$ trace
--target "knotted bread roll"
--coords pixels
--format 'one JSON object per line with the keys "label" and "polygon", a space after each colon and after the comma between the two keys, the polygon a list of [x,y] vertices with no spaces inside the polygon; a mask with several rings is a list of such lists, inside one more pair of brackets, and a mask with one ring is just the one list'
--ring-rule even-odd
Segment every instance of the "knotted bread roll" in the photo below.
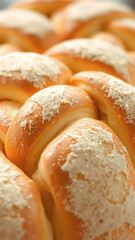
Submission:
{"label": "knotted bread roll", "polygon": [[80,87],[92,96],[93,96],[96,101],[99,111],[100,115],[100,119],[102,119],[108,126],[112,128],[121,139],[126,147],[129,153],[135,168],[135,87],[132,86],[110,75],[106,74],[102,72],[82,72],[74,75],[69,84]]}
{"label": "knotted bread roll", "polygon": [[0,99],[9,99],[18,102],[22,104],[31,96],[35,93],[44,88],[52,85],[61,84],[66,84],[71,76],[71,72],[68,67],[64,64],[58,61],[42,55],[35,53],[28,53],[17,52],[13,53],[9,53],[4,56],[0,57]]}
{"label": "knotted bread roll", "polygon": [[133,9],[125,5],[120,3],[101,1],[89,1],[86,0],[72,4],[61,10],[55,13],[54,14],[52,18],[53,25],[56,31],[59,35],[61,39],[62,40],[67,39],[84,37],[88,37],[96,32],[104,29],[104,26],[109,20],[125,17],[135,18],[135,15]]}
{"label": "knotted bread roll", "polygon": [[[59,59],[67,64],[73,72],[79,72],[83,70],[91,70],[99,72],[79,73],[70,80],[71,72],[66,66],[46,56],[32,53],[13,53],[0,57],[0,150],[6,152],[11,164],[0,151],[0,239],[7,240],[135,240],[135,175],[129,153],[134,163],[135,135],[135,95],[134,88],[129,84],[135,84],[135,62],[133,57],[129,58],[130,54],[111,44],[101,41],[85,39],[78,39],[61,43],[50,49],[46,54]],[[62,38],[68,38],[81,36],[88,37],[99,30],[104,29],[106,23],[111,20],[124,17],[134,18],[134,11],[127,7],[113,3],[83,1],[77,5],[72,5],[55,14],[52,19]],[[27,10],[12,10],[0,12],[8,13],[0,25],[1,42],[8,41],[13,43],[17,46],[21,46],[22,50],[42,52],[58,41],[58,37],[49,22],[44,23],[44,16]],[[21,170],[12,164],[14,163],[19,167],[36,182],[37,187]],[[124,146],[118,137],[107,125],[114,129],[126,146]],[[68,83],[76,86],[59,85]],[[38,190],[40,190],[42,197],[41,201]],[[9,16],[12,21],[5,21]],[[19,18],[16,13],[20,14]]]}
{"label": "knotted bread roll", "polygon": [[118,47],[106,42],[100,40],[90,39],[73,39],[75,40],[71,40],[65,41],[54,46],[47,51],[46,54],[47,55],[57,59],[65,63],[74,72],[78,72],[87,70],[100,71],[110,74],[114,76],[122,79],[125,81],[134,85],[135,83],[135,64],[134,62],[125,51]]}
{"label": "knotted bread roll", "polygon": [[38,168],[33,175],[34,180],[37,184],[41,192],[47,214],[52,224],[54,232],[54,239],[60,240],[67,240],[71,239],[78,240],[117,240],[128,239],[133,240],[135,237],[135,216],[134,212],[135,192],[135,174],[125,147],[114,133],[104,124],[98,121],[89,119],[82,119],[72,125],[51,142],[43,152],[39,162]]}
{"label": "knotted bread roll", "polygon": [[36,168],[41,153],[46,145],[67,125],[78,119],[82,118],[87,117],[97,118],[97,112],[96,107],[93,101],[84,91],[76,87],[68,86],[62,85],[64,86],[55,86],[49,87],[40,91],[29,98],[18,112],[11,124],[6,136],[6,141],[5,146],[6,150],[6,154],[9,159],[18,166],[30,176]]}
{"label": "knotted bread roll", "polygon": [[56,33],[53,28],[49,19],[41,14],[28,10],[21,10],[12,9],[8,10],[1,10],[0,13],[0,42],[2,43],[6,42],[14,44],[20,47],[25,51],[43,52],[44,51],[50,47],[58,42],[58,37]]}
{"label": "knotted bread roll", "polygon": [[52,85],[61,84],[66,84],[71,76],[71,71],[62,63],[58,61],[42,55],[35,53],[27,53],[17,52],[15,53],[10,53],[0,57],[0,138],[4,145],[7,131],[14,117],[22,104],[31,96],[36,92],[42,89]]}

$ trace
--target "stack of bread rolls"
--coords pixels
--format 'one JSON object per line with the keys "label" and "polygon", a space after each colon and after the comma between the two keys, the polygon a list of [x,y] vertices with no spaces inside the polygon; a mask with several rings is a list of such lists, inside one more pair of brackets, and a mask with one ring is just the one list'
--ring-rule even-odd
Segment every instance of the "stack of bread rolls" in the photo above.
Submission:
{"label": "stack of bread rolls", "polygon": [[17,2],[6,9],[0,11],[0,240],[135,240],[135,234],[135,112],[135,49],[134,45],[135,33],[135,10],[123,4],[99,0],[21,0]]}

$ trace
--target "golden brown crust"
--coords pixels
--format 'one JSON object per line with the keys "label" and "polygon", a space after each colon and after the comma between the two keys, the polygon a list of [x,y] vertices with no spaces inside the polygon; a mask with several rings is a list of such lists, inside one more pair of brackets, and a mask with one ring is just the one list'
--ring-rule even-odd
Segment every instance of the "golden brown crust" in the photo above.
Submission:
{"label": "golden brown crust", "polygon": [[99,109],[101,113],[101,119],[105,121],[116,133],[121,139],[127,148],[134,165],[135,165],[134,159],[135,153],[135,88],[119,79],[117,79],[110,75],[100,72],[84,72],[76,74],[71,80],[70,83],[72,85],[83,87],[81,88],[85,90],[92,96],[93,96],[97,103]]}
{"label": "golden brown crust", "polygon": [[[133,240],[135,235],[135,218],[134,214],[129,217],[129,213],[131,205],[134,204],[135,192],[134,185],[135,177],[130,158],[125,148],[116,135],[104,124],[98,121],[90,119],[82,119],[74,124],[63,133],[56,138],[47,146],[40,159],[37,171],[34,173],[33,178],[37,183],[41,191],[42,196],[47,195],[51,195],[52,201],[53,202],[52,211],[49,216],[53,226],[55,238],[63,240],[73,239],[78,240],[86,239],[99,240],[106,239],[109,235],[111,240],[117,240],[124,239],[128,239],[128,235]],[[45,203],[45,207],[48,208],[48,204]],[[133,196],[130,198],[130,194]]]}
{"label": "golden brown crust", "polygon": [[119,20],[115,20],[111,21],[108,25],[107,23],[106,30],[111,32],[117,35],[124,43],[128,51],[129,50],[135,50],[135,43],[134,45],[135,39],[135,19],[125,18],[123,18]]}
{"label": "golden brown crust", "polygon": [[20,47],[25,51],[32,51],[41,53],[50,47],[58,42],[58,37],[53,28],[48,18],[38,13],[28,10],[21,10],[11,9],[9,10],[4,10],[0,12],[0,41],[3,42],[8,42],[16,45]]}
{"label": "golden brown crust", "polygon": [[98,32],[91,37],[94,39],[101,40],[107,42],[108,42],[125,50],[126,48],[124,44],[120,38],[114,34],[109,32],[104,31],[100,31]]}
{"label": "golden brown crust", "polygon": [[10,53],[5,55],[0,58],[0,99],[7,99],[18,102],[22,104],[31,96],[35,93],[42,89],[52,85],[66,84],[71,76],[71,72],[67,66],[62,63],[58,61],[42,55],[35,53],[27,53],[17,52],[15,53]]}
{"label": "golden brown crust", "polygon": [[101,30],[103,29],[105,24],[112,19],[115,19],[124,17],[128,17],[135,18],[134,11],[130,8],[129,7],[119,3],[108,2],[102,1],[99,2],[95,1],[82,1],[70,5],[65,8],[64,9],[57,12],[52,16],[52,19],[53,25],[56,31],[59,35],[61,39],[62,40],[74,38],[88,37],[96,32]]}
{"label": "golden brown crust", "polygon": [[99,40],[91,39],[87,39],[81,38],[83,39],[74,39],[65,41],[54,46],[49,49],[45,54],[52,57],[57,59],[65,63],[74,73],[82,71],[101,71],[122,79],[127,82],[129,83],[133,83],[134,85],[134,80],[135,68],[134,61],[128,56],[127,52],[120,48],[109,43],[110,42],[106,42]]}
{"label": "golden brown crust", "polygon": [[77,119],[84,117],[88,117],[97,118],[97,113],[95,104],[91,98],[83,91],[79,88],[68,86],[53,86],[40,91],[27,100],[26,102],[18,112],[11,125],[8,131],[6,139],[6,153],[9,159],[22,169],[29,175],[35,170],[39,157],[46,144],[52,140],[59,131],[67,125],[71,123]]}
{"label": "golden brown crust", "polygon": [[0,101],[0,138],[4,144],[5,142],[5,140],[6,134],[10,125],[13,120],[13,119],[15,116],[20,107],[20,104],[14,102],[8,101]]}
{"label": "golden brown crust", "polygon": [[0,141],[0,151],[4,152],[4,146],[1,140]]}
{"label": "golden brown crust", "polygon": [[[48,221],[44,213],[39,192],[35,183],[28,178],[21,170],[14,165],[0,152],[0,182],[1,190],[0,199],[1,203],[0,210],[0,220],[1,224],[0,229],[0,235],[3,236],[3,239],[18,240],[24,240],[22,239],[31,240],[33,239],[38,240],[43,240],[47,239],[46,237],[50,234],[50,238],[48,238],[52,240],[52,231]],[[6,230],[8,225],[8,231]],[[6,193],[5,191],[6,188]]]}
{"label": "golden brown crust", "polygon": [[77,1],[78,0],[67,0],[63,1],[59,0],[48,1],[44,0],[35,0],[29,1],[31,0],[28,1],[24,0],[17,3],[10,7],[20,9],[26,9],[33,10],[37,12],[39,12],[43,14],[49,15],[53,12],[58,10],[59,9],[64,7],[70,3]]}
{"label": "golden brown crust", "polygon": [[1,44],[0,47],[0,56],[4,55],[11,52],[22,51],[22,50],[19,46],[8,43],[4,43],[6,44]]}

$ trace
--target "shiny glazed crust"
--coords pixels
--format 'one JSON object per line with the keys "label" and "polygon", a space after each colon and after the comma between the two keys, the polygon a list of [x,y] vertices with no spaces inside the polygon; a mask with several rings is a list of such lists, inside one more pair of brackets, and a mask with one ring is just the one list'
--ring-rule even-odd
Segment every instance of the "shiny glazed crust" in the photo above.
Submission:
{"label": "shiny glazed crust", "polygon": [[31,175],[36,168],[40,155],[44,148],[66,125],[70,124],[77,119],[87,117],[98,118],[95,104],[91,98],[82,90],[78,88],[70,86],[53,86],[40,91],[29,98],[19,111],[11,124],[6,137],[6,141],[5,145],[7,157],[29,175]]}
{"label": "shiny glazed crust", "polygon": [[127,148],[131,158],[135,167],[135,158],[134,160],[135,152],[135,88],[128,84],[110,75],[100,72],[82,72],[74,75],[69,84],[80,87],[88,93],[95,99],[98,106],[100,112],[100,116],[103,121],[112,128],[121,139]]}

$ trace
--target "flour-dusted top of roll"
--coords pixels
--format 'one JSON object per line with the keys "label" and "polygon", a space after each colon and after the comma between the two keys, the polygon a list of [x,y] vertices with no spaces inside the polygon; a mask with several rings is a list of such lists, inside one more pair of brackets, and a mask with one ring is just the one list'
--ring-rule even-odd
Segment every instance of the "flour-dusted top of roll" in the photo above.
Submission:
{"label": "flour-dusted top of roll", "polygon": [[[72,40],[68,40],[56,45],[48,50],[46,54],[55,58],[62,59],[60,60],[69,64],[71,63],[65,58],[75,58],[83,60],[90,60],[91,62],[95,63],[94,67],[96,68],[96,64],[97,64],[97,70],[103,71],[101,70],[109,71],[103,67],[99,66],[97,63],[102,63],[107,66],[109,66],[118,74],[125,80],[130,82],[130,75],[128,65],[133,71],[134,67],[134,63],[130,57],[129,57],[125,51],[118,47],[106,42],[100,40],[92,39],[76,39]],[[89,66],[89,69],[85,69],[88,68],[87,63],[85,67],[85,61],[84,62],[84,69],[87,70],[92,70],[92,65]],[[71,67],[71,69],[76,67],[69,66]],[[79,72],[79,67],[77,68],[78,72]],[[75,64],[77,65],[77,61]]]}
{"label": "flour-dusted top of roll", "polygon": [[[15,90],[20,92],[20,94],[24,95],[25,100],[38,91],[49,86],[59,84],[66,84],[66,83],[71,76],[71,72],[70,71],[66,65],[56,60],[46,56],[39,54],[35,53],[31,53],[15,52],[16,53],[11,53],[7,54],[4,56],[0,57],[0,86],[1,87],[3,92],[3,86],[5,89],[5,99],[10,97],[9,96],[9,92],[7,92],[7,96],[6,97],[6,92],[7,88],[12,88],[11,91],[12,92],[14,88]],[[1,96],[0,98],[4,98],[3,94],[1,92]],[[20,100],[18,99],[14,99],[18,102]],[[17,96],[13,96],[14,98]]]}
{"label": "flour-dusted top of roll", "polygon": [[[123,191],[123,194],[119,192],[118,182],[122,180],[122,174],[126,175],[125,180],[129,178],[129,173],[130,169],[127,168],[127,163],[125,155],[126,150],[124,147],[120,149],[121,153],[116,150],[115,140],[113,138],[113,134],[104,129],[100,126],[95,126],[91,129],[85,129],[85,125],[84,128],[72,133],[72,131],[66,134],[74,140],[70,145],[71,151],[67,156],[66,162],[62,165],[62,170],[68,173],[71,184],[67,185],[67,191],[72,195],[63,201],[66,210],[73,213],[78,218],[82,220],[82,225],[84,229],[81,234],[83,240],[91,240],[108,232],[110,233],[110,240],[111,238],[111,233],[125,223],[129,224],[131,228],[135,226],[135,217],[133,213],[131,213],[133,209],[135,198],[135,193],[132,186],[128,189],[126,181]],[[106,150],[106,155],[104,152],[104,144],[106,146],[111,145],[111,149]]]}
{"label": "flour-dusted top of roll", "polygon": [[[35,168],[39,159],[40,155],[46,144],[52,140],[55,135],[59,133],[64,127],[77,119],[84,117],[88,117],[97,118],[97,113],[96,106],[94,102],[84,91],[79,88],[65,85],[58,85],[46,88],[38,92],[28,99],[18,112],[11,125],[8,131],[6,138],[6,149],[9,159],[15,163],[30,175]],[[14,154],[13,153],[12,149],[16,150]]]}
{"label": "flour-dusted top of roll", "polygon": [[96,90],[97,91],[101,91],[104,95],[104,96],[113,101],[113,108],[117,109],[117,111],[119,115],[123,120],[129,124],[134,125],[135,125],[135,87],[122,81],[121,80],[110,75],[102,72],[82,72],[73,76],[71,80],[71,84],[76,82],[77,84],[77,79],[80,80],[84,81],[84,84],[87,83],[94,86]]}
{"label": "flour-dusted top of roll", "polygon": [[134,31],[135,31],[135,19],[127,18],[123,18],[121,19],[117,22],[116,20],[116,24],[117,23],[120,23],[118,24],[124,27],[126,27]]}
{"label": "flour-dusted top of roll", "polygon": [[122,81],[121,80],[110,75],[102,72],[86,71],[88,72],[82,72],[75,75],[72,77],[70,84],[81,87],[85,90],[92,96],[93,96],[97,104],[100,113],[100,119],[106,123],[110,127],[114,130],[126,147],[128,151],[133,164],[135,164],[135,157],[134,159],[135,153],[135,87],[129,84]]}
{"label": "flour-dusted top of roll", "polygon": [[[114,132],[102,122],[90,119],[83,119],[76,122],[68,128],[51,142],[44,151],[39,162],[38,168],[33,175],[33,179],[42,185],[41,190],[43,197],[46,188],[51,193],[53,200],[55,198],[54,205],[57,209],[53,218],[54,234],[55,238],[82,240],[92,240],[101,239],[108,240],[133,239],[135,232],[135,216],[134,211],[135,191],[133,182],[135,181],[134,171],[128,154],[126,149]],[[56,224],[57,219],[59,219],[59,225]]]}
{"label": "flour-dusted top of roll", "polygon": [[45,80],[44,77],[52,79],[52,81],[56,81],[61,72],[60,66],[62,66],[62,64],[61,63],[57,64],[54,60],[48,57],[39,54],[33,53],[24,53],[18,52],[16,53],[11,53],[7,55],[0,58],[0,76],[8,77],[12,77],[13,79],[13,74],[16,72],[20,72],[23,79],[27,79],[27,81],[32,83],[34,87],[38,88],[42,88],[45,84]]}
{"label": "flour-dusted top of roll", "polygon": [[67,39],[84,37],[88,37],[92,34],[103,29],[105,24],[109,21],[113,19],[115,19],[123,17],[128,17],[133,18],[135,17],[133,9],[125,5],[120,3],[101,1],[82,1],[72,4],[57,12],[52,16],[52,19],[53,25],[57,33],[58,33],[62,40]]}
{"label": "flour-dusted top of roll", "polygon": [[78,0],[20,0],[20,1],[13,3],[14,4],[10,6],[13,8],[22,9],[29,9],[34,11],[39,12],[43,14],[49,15],[53,12],[57,11],[58,9],[62,8],[71,3],[76,1]]}
{"label": "flour-dusted top of roll", "polygon": [[26,176],[23,172],[14,165],[0,152],[0,235],[3,240],[8,240],[8,239],[12,240],[16,239],[17,240],[22,240],[24,239],[29,240],[38,239],[42,240],[47,238],[49,231],[50,233],[50,239],[52,240],[51,234],[51,228],[47,219],[45,216],[43,208],[41,201],[40,195],[36,186],[33,181]]}
{"label": "flour-dusted top of roll", "polygon": [[53,31],[53,29],[50,22],[48,18],[37,13],[29,10],[15,10],[11,9],[13,10],[1,10],[0,13],[0,26],[8,27],[9,28],[16,29],[24,33],[25,34],[35,35],[36,36],[42,38],[46,35],[45,34],[51,31]]}
{"label": "flour-dusted top of roll", "polygon": [[6,42],[14,44],[19,46],[24,51],[35,52],[39,52],[41,53],[47,49],[54,44],[58,43],[58,36],[53,28],[51,23],[49,19],[45,16],[39,13],[33,12],[35,11],[16,9],[9,9],[5,10],[1,10],[0,13],[0,39],[2,42]]}
{"label": "flour-dusted top of roll", "polygon": [[[0,76],[16,78],[13,73],[17,73],[20,72],[22,79],[26,79],[28,82],[32,83],[34,87],[41,89],[42,87],[46,85],[45,80],[45,78],[48,78],[55,82],[57,81],[58,77],[62,73],[61,69],[62,67],[66,69],[65,65],[46,56],[34,53],[25,53],[18,52],[14,53],[11,53],[7,55],[0,58]],[[4,82],[3,78],[2,81]]]}
{"label": "flour-dusted top of roll", "polygon": [[80,21],[84,22],[95,17],[96,17],[109,13],[114,12],[133,13],[133,9],[128,6],[121,3],[101,1],[82,1],[68,6],[65,10],[68,14],[67,17],[69,21]]}
{"label": "flour-dusted top of roll", "polygon": [[[46,93],[46,98],[44,98],[44,93],[43,91],[38,94],[34,95],[31,99],[33,101],[39,104],[42,108],[42,122],[44,122],[46,120],[50,121],[54,115],[59,114],[61,104],[65,104],[72,105],[72,101],[68,101],[70,100],[66,97],[68,96],[64,96],[65,94],[65,90],[66,90],[65,86],[61,86],[59,89],[59,85],[57,88],[49,88],[47,92]],[[77,100],[76,98],[76,102],[77,104]]]}
{"label": "flour-dusted top of roll", "polygon": [[[1,201],[0,208],[0,235],[4,237],[5,240],[6,239],[10,239],[14,237],[14,239],[19,240],[23,239],[25,232],[23,226],[23,224],[25,220],[21,215],[21,211],[26,207],[30,207],[27,202],[27,201],[21,192],[21,188],[16,182],[16,178],[20,176],[21,174],[10,166],[9,164],[4,164],[1,157],[0,158],[0,193],[1,191],[0,198],[0,203]],[[12,209],[15,208],[18,210],[17,213]],[[31,194],[26,197],[28,198],[32,198]],[[4,232],[4,236],[3,235]]]}
{"label": "flour-dusted top of roll", "polygon": [[[104,76],[109,78],[108,85],[108,91],[103,85],[102,87],[106,93],[107,93],[108,97],[113,99],[116,106],[119,108],[123,109],[126,114],[125,118],[124,119],[127,123],[131,123],[131,124],[135,125],[135,87],[132,86],[123,82],[116,78],[115,79],[111,79],[111,76],[106,76],[106,75]],[[101,76],[105,74],[103,73],[101,73]]]}

